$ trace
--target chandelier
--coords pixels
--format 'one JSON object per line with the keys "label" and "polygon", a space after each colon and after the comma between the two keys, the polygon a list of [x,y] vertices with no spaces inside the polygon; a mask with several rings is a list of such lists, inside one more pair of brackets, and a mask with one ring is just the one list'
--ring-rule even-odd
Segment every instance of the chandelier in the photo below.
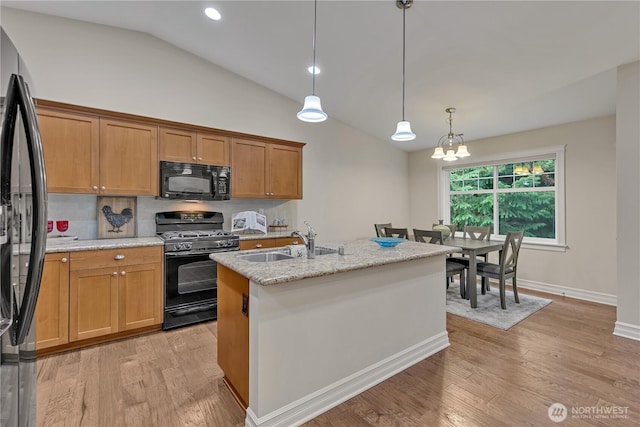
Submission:
{"label": "chandelier", "polygon": [[[432,156],[431,157],[435,159],[441,159],[445,161],[454,161],[460,158],[471,156],[470,155],[462,137],[462,133],[458,134],[454,134],[452,130],[452,120],[453,122],[452,114],[456,112],[456,108],[450,107],[445,110],[449,115],[447,121],[449,124],[449,133],[440,138]],[[457,147],[457,151],[454,150],[454,146]],[[446,154],[445,151],[445,145],[446,147]]]}

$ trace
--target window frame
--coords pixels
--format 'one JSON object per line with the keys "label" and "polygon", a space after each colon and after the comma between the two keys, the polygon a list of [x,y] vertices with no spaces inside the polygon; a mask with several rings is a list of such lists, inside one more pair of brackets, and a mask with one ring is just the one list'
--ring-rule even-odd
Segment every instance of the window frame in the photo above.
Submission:
{"label": "window frame", "polygon": [[[562,145],[522,151],[503,153],[489,157],[471,157],[459,160],[450,164],[440,164],[438,168],[437,181],[438,193],[439,219],[444,219],[444,223],[450,223],[450,170],[468,167],[493,166],[508,163],[518,163],[552,158],[555,159],[555,221],[556,239],[527,237],[523,239],[522,247],[526,248],[556,251],[565,251],[567,247],[566,242],[565,177],[565,157],[566,145]],[[493,194],[495,207],[499,194],[516,192],[521,191],[549,191],[547,187],[542,187],[538,190],[534,188],[526,188],[496,189],[497,177],[497,171],[494,167],[494,188],[490,190],[477,190],[469,194]],[[499,227],[498,209],[494,209],[494,224],[491,236],[491,240],[503,241],[505,237],[497,234]]]}

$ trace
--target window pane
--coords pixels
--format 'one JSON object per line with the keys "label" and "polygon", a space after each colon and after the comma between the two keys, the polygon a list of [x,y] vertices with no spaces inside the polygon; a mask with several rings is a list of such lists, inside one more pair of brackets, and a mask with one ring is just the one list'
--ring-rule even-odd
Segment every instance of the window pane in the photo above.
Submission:
{"label": "window pane", "polygon": [[463,181],[457,180],[455,181],[451,181],[450,186],[450,190],[453,191],[461,191],[463,188]]}
{"label": "window pane", "polygon": [[538,191],[532,192],[500,193],[498,197],[499,229],[499,235],[505,235],[510,231],[525,230],[525,237],[555,238],[555,191]]}
{"label": "window pane", "polygon": [[548,174],[546,173],[544,174],[536,175],[534,179],[534,183],[535,187],[554,187],[555,185],[555,178],[553,173]]}
{"label": "window pane", "polygon": [[455,169],[450,171],[450,181],[458,180],[462,180],[464,175],[463,173],[463,169]]}
{"label": "window pane", "polygon": [[493,177],[494,166],[484,166],[484,167],[480,167],[478,168],[479,172],[478,175],[480,178],[487,177]]}
{"label": "window pane", "polygon": [[499,187],[497,188],[511,188],[513,184],[513,176],[500,176],[499,179]]}
{"label": "window pane", "polygon": [[515,177],[514,187],[516,188],[520,188],[533,187],[533,175],[523,175],[519,176]]}
{"label": "window pane", "polygon": [[464,190],[468,191],[477,190],[478,188],[478,180],[476,179],[474,180],[465,180],[464,183]]}
{"label": "window pane", "polygon": [[504,176],[513,175],[513,164],[504,164],[498,166],[498,175],[500,176]]}
{"label": "window pane", "polygon": [[479,181],[479,188],[483,190],[488,190],[493,189],[493,178],[481,178]]}
{"label": "window pane", "polygon": [[460,230],[466,225],[479,226],[493,226],[493,194],[459,194],[450,196],[450,213],[451,223],[457,225]]}

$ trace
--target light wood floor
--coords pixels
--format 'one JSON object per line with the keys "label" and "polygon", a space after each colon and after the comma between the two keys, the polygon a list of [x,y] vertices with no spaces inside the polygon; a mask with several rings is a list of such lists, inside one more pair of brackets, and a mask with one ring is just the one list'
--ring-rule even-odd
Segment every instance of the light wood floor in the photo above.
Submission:
{"label": "light wood floor", "polygon": [[[451,346],[309,422],[307,426],[537,426],[552,425],[575,426],[640,426],[640,343],[612,335],[616,308],[557,296],[542,295],[553,299],[553,303],[506,332],[451,315],[446,316]],[[40,359],[38,363],[38,426],[90,426],[103,427],[126,426],[243,426],[244,415],[221,381],[222,373],[216,363],[216,322],[211,322],[168,332],[160,332]],[[552,423],[547,416],[548,407],[555,402],[563,403],[571,412],[571,407],[613,406],[628,407],[626,418],[569,418],[561,424]]]}

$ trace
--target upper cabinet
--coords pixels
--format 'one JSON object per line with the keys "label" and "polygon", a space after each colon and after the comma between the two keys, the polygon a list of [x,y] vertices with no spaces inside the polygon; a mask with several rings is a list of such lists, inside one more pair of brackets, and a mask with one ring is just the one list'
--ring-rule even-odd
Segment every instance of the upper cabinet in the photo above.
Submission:
{"label": "upper cabinet", "polygon": [[100,118],[100,192],[105,194],[124,195],[146,195],[153,196],[158,194],[159,169],[158,160],[158,141],[157,126],[140,123]]}
{"label": "upper cabinet", "polygon": [[228,166],[230,158],[229,141],[228,137],[210,133],[191,131],[183,129],[160,127],[159,132],[159,160],[186,163],[194,163],[212,165]]}
{"label": "upper cabinet", "polygon": [[38,119],[42,136],[48,191],[54,193],[70,193],[124,195],[157,195],[158,181],[158,141],[156,125],[113,119],[90,114],[42,108],[38,108]]}
{"label": "upper cabinet", "polygon": [[282,144],[234,138],[231,144],[231,157],[232,197],[239,198],[261,198],[302,199],[302,144],[293,143],[289,144]]}
{"label": "upper cabinet", "polygon": [[41,132],[44,152],[48,191],[55,193],[97,193],[99,182],[99,116],[50,110],[39,108],[38,113],[38,120]]}

